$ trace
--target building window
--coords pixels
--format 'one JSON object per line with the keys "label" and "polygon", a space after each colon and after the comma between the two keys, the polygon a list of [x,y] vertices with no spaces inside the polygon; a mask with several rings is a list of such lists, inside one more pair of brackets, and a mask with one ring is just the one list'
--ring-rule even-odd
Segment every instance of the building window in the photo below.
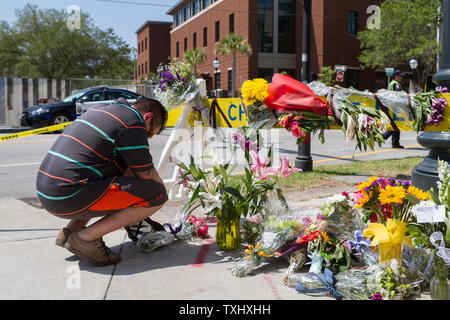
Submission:
{"label": "building window", "polygon": [[220,40],[220,21],[216,21],[215,26],[215,42],[219,42]]}
{"label": "building window", "polygon": [[351,35],[356,36],[357,32],[357,12],[351,11],[349,13],[348,27],[348,31],[349,35]]}
{"label": "building window", "polygon": [[259,68],[258,71],[258,78],[262,78],[270,82],[272,81],[273,73],[274,75],[274,70],[271,68]]}
{"label": "building window", "polygon": [[258,52],[273,52],[273,27],[274,29],[273,22],[274,18],[273,17],[274,12],[273,11],[273,0],[259,0],[258,5]]}
{"label": "building window", "polygon": [[279,17],[278,30],[279,28],[278,37],[278,53],[295,53],[295,12],[296,0],[279,0]]}
{"label": "building window", "polygon": [[139,55],[140,52],[140,43],[138,40],[138,46],[137,51]]}
{"label": "building window", "polygon": [[231,69],[232,70],[228,70],[228,90],[232,95],[232,74],[233,70]]}
{"label": "building window", "polygon": [[203,47],[207,47],[207,27],[204,27],[203,30]]}
{"label": "building window", "polygon": [[192,16],[196,15],[199,12],[200,8],[200,0],[194,0],[192,3]]}
{"label": "building window", "polygon": [[229,15],[229,31],[230,33],[234,33],[235,31],[235,24],[234,13]]}
{"label": "building window", "polygon": [[195,49],[197,46],[197,33],[194,33],[193,36],[193,48]]}
{"label": "building window", "polygon": [[210,0],[202,0],[202,10],[206,8],[210,5]]}
{"label": "building window", "polygon": [[183,22],[187,21],[190,17],[190,8],[189,3],[183,10]]}
{"label": "building window", "polygon": [[147,38],[145,38],[145,50],[147,50]]}
{"label": "building window", "polygon": [[220,89],[221,84],[220,81],[220,74],[221,76],[220,72],[216,72],[214,75],[214,89]]}
{"label": "building window", "polygon": [[180,50],[179,42],[176,42],[176,57],[179,57],[180,55],[180,51],[179,48]]}
{"label": "building window", "polygon": [[182,15],[181,11],[178,11],[175,16],[174,19],[175,19],[174,23],[175,21],[175,26],[179,26],[181,23],[181,13]]}
{"label": "building window", "polygon": [[140,65],[138,65],[138,76],[140,76],[141,70]]}
{"label": "building window", "polygon": [[184,38],[184,52],[186,52],[188,47],[188,39],[186,38]]}
{"label": "building window", "polygon": [[145,50],[144,49],[144,40],[142,40],[141,43],[141,51]]}
{"label": "building window", "polygon": [[148,71],[147,66],[147,62],[145,62],[145,73],[146,75]]}

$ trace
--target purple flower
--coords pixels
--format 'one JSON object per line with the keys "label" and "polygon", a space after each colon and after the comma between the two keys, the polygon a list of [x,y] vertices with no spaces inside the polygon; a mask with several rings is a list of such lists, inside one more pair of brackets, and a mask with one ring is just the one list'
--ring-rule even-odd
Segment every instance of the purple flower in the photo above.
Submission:
{"label": "purple flower", "polygon": [[439,98],[439,103],[440,101],[441,106],[446,106],[448,103],[447,99],[443,98]]}
{"label": "purple flower", "polygon": [[325,220],[325,217],[323,215],[319,214],[317,215],[317,219],[321,220]]}
{"label": "purple flower", "polygon": [[441,92],[442,93],[448,93],[448,89],[446,87],[438,86],[436,89],[436,90]]}
{"label": "purple flower", "polygon": [[176,72],[176,76],[178,81],[182,80],[181,79],[178,73],[179,72]]}
{"label": "purple flower", "polygon": [[377,293],[372,296],[372,300],[383,300],[383,297],[381,293]]}
{"label": "purple flower", "polygon": [[186,78],[183,77],[182,80],[184,84],[185,87],[187,82]]}

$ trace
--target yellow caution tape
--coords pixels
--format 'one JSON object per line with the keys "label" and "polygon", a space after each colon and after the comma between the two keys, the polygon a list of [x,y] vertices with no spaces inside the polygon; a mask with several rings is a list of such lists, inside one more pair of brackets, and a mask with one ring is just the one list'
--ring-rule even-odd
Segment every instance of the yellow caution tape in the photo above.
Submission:
{"label": "yellow caution tape", "polygon": [[0,142],[3,141],[10,140],[27,136],[45,133],[61,130],[66,128],[73,122],[67,122],[65,123],[59,124],[45,127],[16,133],[0,136]]}

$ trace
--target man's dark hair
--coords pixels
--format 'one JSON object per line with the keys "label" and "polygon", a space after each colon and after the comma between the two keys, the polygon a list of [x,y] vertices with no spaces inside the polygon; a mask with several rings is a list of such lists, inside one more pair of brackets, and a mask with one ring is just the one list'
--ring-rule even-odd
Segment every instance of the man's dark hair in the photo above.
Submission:
{"label": "man's dark hair", "polygon": [[146,113],[151,112],[153,115],[152,124],[158,126],[160,124],[161,128],[158,134],[162,132],[164,129],[168,119],[168,112],[161,103],[157,100],[149,98],[142,98],[137,101],[133,105],[137,111],[141,112],[145,114]]}

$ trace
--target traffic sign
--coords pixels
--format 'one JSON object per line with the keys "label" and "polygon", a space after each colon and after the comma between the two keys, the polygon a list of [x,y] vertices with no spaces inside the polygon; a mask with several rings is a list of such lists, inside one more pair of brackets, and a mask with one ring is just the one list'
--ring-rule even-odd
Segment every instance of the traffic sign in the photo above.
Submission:
{"label": "traffic sign", "polygon": [[385,68],[385,72],[387,75],[388,76],[392,76],[392,75],[394,72],[394,68]]}
{"label": "traffic sign", "polygon": [[342,71],[338,71],[340,72],[337,72],[336,79],[336,81],[341,82],[345,81],[344,80],[344,74],[346,74]]}
{"label": "traffic sign", "polygon": [[343,65],[335,65],[335,71],[339,72],[339,71],[343,72],[347,71],[347,66]]}

